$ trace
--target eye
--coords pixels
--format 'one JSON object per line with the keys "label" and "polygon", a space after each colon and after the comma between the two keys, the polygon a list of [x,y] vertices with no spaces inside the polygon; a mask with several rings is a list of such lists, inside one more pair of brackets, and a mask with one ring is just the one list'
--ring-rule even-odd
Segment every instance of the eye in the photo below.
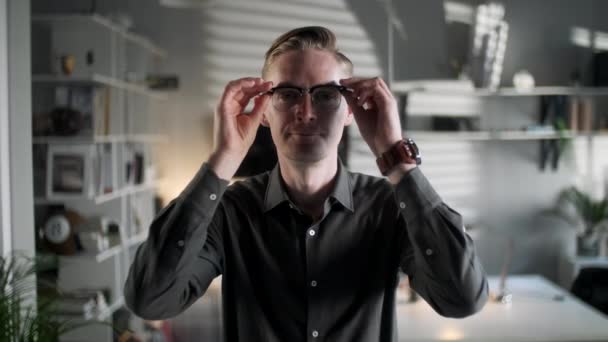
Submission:
{"label": "eye", "polygon": [[294,89],[277,89],[275,92],[276,99],[282,102],[292,102],[297,101],[297,100],[300,96],[300,92]]}
{"label": "eye", "polygon": [[315,101],[319,102],[324,103],[335,101],[339,98],[341,94],[340,93],[336,88],[330,87],[326,87],[324,88],[317,88],[314,92],[313,96]]}

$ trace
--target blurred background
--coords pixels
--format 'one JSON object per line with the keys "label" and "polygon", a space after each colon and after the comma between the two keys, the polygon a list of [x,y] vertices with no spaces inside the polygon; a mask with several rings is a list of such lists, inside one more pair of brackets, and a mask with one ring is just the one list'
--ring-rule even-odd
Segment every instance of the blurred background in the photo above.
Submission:
{"label": "blurred background", "polygon": [[[397,99],[404,135],[416,139],[424,159],[421,168],[447,204],[463,214],[467,231],[476,242],[477,252],[492,282],[492,299],[480,314],[462,321],[439,318],[404,285],[399,287],[398,322],[401,340],[608,341],[608,20],[608,2],[599,0],[504,0],[500,2],[433,0],[286,0],[0,0],[0,236],[5,298],[15,293],[10,270],[20,269],[26,289],[20,306],[38,306],[38,319],[67,319],[88,324],[62,335],[61,341],[107,341],[132,339],[146,341],[221,341],[221,296],[218,278],[201,300],[175,319],[150,322],[135,317],[123,306],[122,289],[135,249],[146,239],[148,226],[159,209],[177,196],[208,157],[213,146],[213,109],[228,80],[260,74],[266,49],[279,34],[299,26],[322,25],[335,31],[340,49],[353,61],[356,76],[385,78]],[[379,176],[374,158],[354,125],[345,130],[340,155],[351,170]],[[242,178],[268,170],[277,162],[269,131],[260,127],[256,141],[236,176]],[[54,311],[46,318],[43,298],[60,288]]]}

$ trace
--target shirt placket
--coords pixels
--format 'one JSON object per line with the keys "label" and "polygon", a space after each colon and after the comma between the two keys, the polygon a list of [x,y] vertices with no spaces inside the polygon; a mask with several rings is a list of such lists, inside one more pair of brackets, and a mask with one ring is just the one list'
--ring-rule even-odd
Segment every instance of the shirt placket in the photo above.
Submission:
{"label": "shirt placket", "polygon": [[323,329],[319,320],[320,315],[319,308],[315,303],[318,303],[319,287],[320,286],[318,264],[315,256],[320,236],[320,222],[316,222],[308,227],[306,231],[306,251],[307,283],[308,312],[307,323],[307,341],[313,342],[317,342],[321,340],[321,336],[324,334]]}

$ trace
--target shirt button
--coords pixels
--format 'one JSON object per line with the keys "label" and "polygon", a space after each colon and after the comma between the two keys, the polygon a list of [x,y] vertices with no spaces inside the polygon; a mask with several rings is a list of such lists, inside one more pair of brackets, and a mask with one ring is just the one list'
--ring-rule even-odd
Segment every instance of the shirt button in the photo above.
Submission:
{"label": "shirt button", "polygon": [[316,232],[312,229],[311,228],[308,232],[311,237],[314,236],[315,236]]}
{"label": "shirt button", "polygon": [[312,280],[310,284],[312,288],[313,287],[316,287],[317,286],[317,282],[314,280]]}
{"label": "shirt button", "polygon": [[427,256],[429,256],[433,254],[433,250],[429,248],[428,250],[427,248],[425,252]]}
{"label": "shirt button", "polygon": [[400,206],[401,209],[405,209],[406,208],[406,204],[404,202],[400,202],[399,206]]}
{"label": "shirt button", "polygon": [[312,337],[317,338],[319,335],[318,331],[314,330],[312,332]]}
{"label": "shirt button", "polygon": [[217,195],[213,193],[211,194],[210,194],[209,198],[214,201],[215,200],[217,199]]}
{"label": "shirt button", "polygon": [[179,247],[183,247],[185,243],[184,242],[183,240],[179,240],[177,243]]}

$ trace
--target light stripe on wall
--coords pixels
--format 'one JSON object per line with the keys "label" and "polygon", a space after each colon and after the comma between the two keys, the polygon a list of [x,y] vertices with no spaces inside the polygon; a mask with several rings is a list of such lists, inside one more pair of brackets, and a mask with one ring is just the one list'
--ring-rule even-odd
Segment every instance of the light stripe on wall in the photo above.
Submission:
{"label": "light stripe on wall", "polygon": [[343,0],[316,1],[312,0],[300,0],[298,1],[222,1],[204,11],[202,26],[204,37],[202,44],[205,52],[204,75],[208,85],[203,94],[207,103],[214,104],[223,91],[226,83],[240,77],[260,75],[264,54],[273,40],[281,34],[295,27],[317,25],[328,27],[337,35],[339,49],[352,60],[355,66],[355,75],[364,77],[381,75],[381,71],[374,47],[367,34]]}

